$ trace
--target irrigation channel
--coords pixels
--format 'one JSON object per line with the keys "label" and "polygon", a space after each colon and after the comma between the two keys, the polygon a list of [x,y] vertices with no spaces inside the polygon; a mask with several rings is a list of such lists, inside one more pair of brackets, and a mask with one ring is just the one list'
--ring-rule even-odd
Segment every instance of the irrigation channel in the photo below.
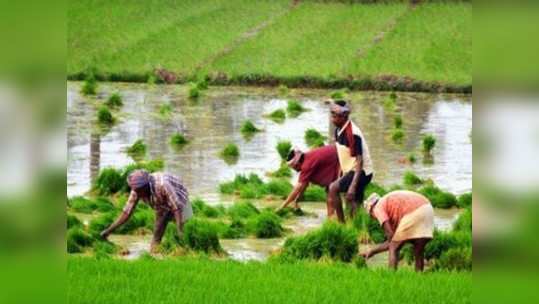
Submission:
{"label": "irrigation channel", "polygon": [[[275,88],[211,87],[197,102],[187,98],[188,86],[115,83],[100,83],[97,96],[87,97],[80,94],[81,82],[67,82],[67,140],[68,144],[67,193],[69,197],[86,193],[100,169],[111,166],[122,167],[134,162],[124,151],[139,138],[148,145],[147,159],[161,158],[165,163],[165,171],[179,175],[190,192],[191,198],[200,197],[210,204],[233,204],[233,198],[219,195],[218,183],[233,179],[236,174],[254,173],[263,176],[279,167],[280,159],[275,147],[279,140],[290,140],[295,147],[307,149],[304,138],[305,131],[312,127],[330,138],[331,130],[327,100],[330,90],[293,89],[284,96]],[[368,141],[376,172],[374,181],[387,186],[401,182],[404,171],[411,170],[421,177],[430,178],[443,189],[458,194],[470,191],[472,186],[472,146],[471,142],[472,114],[471,95],[411,93],[398,93],[396,109],[402,114],[405,137],[400,145],[392,141],[393,116],[384,104],[388,92],[351,92],[348,96],[352,101],[352,118],[362,129]],[[284,238],[274,239],[247,239],[221,240],[221,244],[234,260],[263,260],[284,243]],[[96,125],[96,105],[114,92],[120,92],[124,104],[118,114],[118,122],[105,134]],[[303,203],[302,208],[311,215],[288,220],[283,224],[293,232],[289,235],[304,233],[321,225],[325,218],[325,203]],[[290,98],[298,100],[310,110],[295,118],[288,118],[282,123],[274,122],[263,116],[279,108],[285,109]],[[128,236],[112,235],[111,240],[129,249],[128,258],[135,258],[148,247],[150,236]],[[421,151],[421,138],[424,133],[434,134],[437,140],[432,163],[423,163]],[[435,211],[435,224],[440,229],[449,229],[458,215],[458,209],[440,210]],[[239,160],[230,166],[217,155],[223,146],[231,142],[236,143],[240,150]],[[241,124],[248,119],[264,131],[246,140],[240,133]],[[184,133],[191,142],[179,150],[169,144],[171,135],[177,132]],[[167,102],[174,109],[170,115],[160,115],[160,107]],[[260,207],[277,206],[280,201],[255,201]],[[415,163],[406,163],[406,156],[414,152],[419,160]],[[372,263],[384,260],[382,255]]]}

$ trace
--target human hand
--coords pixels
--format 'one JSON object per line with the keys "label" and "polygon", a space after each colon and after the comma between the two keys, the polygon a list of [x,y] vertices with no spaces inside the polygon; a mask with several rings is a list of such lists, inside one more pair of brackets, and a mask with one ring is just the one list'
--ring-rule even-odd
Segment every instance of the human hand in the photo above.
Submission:
{"label": "human hand", "polygon": [[361,256],[366,259],[370,258],[372,255],[370,250],[362,253],[360,253],[360,257]]}
{"label": "human hand", "polygon": [[104,240],[107,241],[107,239],[110,234],[110,232],[106,229],[104,230],[100,233],[100,237]]}

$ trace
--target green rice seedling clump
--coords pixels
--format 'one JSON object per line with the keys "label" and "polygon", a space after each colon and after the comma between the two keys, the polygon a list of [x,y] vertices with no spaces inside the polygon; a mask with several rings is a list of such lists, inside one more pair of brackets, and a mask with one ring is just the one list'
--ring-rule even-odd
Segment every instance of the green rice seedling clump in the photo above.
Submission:
{"label": "green rice seedling clump", "polygon": [[110,167],[101,170],[99,174],[94,183],[93,187],[99,195],[110,195],[115,193],[119,191],[123,188],[124,184],[127,184],[126,180],[120,170]]}
{"label": "green rice seedling clump", "polygon": [[401,129],[403,125],[403,120],[401,115],[399,114],[394,117],[394,128],[397,129]]}
{"label": "green rice seedling clump", "polygon": [[200,80],[196,83],[197,88],[202,91],[203,90],[207,90],[208,88],[208,82],[204,79]]}
{"label": "green rice seedling clump", "polygon": [[114,210],[115,208],[114,204],[108,199],[104,197],[99,197],[94,200],[94,201],[96,208],[97,211],[102,212],[108,212]]}
{"label": "green rice seedling clump", "polygon": [[453,207],[457,205],[457,200],[456,196],[451,193],[442,190],[436,186],[432,184],[428,184],[418,189],[418,191],[426,197],[427,197],[433,206],[434,207],[447,209]]}
{"label": "green rice seedling clump", "polygon": [[422,179],[417,176],[414,172],[410,171],[406,171],[403,176],[403,181],[404,185],[408,187],[412,187],[412,188],[423,184],[424,182]]}
{"label": "green rice seedling clump", "polygon": [[147,147],[143,140],[141,139],[140,139],[136,141],[127,149],[128,156],[129,155],[133,157],[142,157],[146,155]]}
{"label": "green rice seedling clump", "polygon": [[190,86],[188,93],[188,97],[191,99],[195,100],[199,98],[201,95],[200,88],[195,83],[191,83]]}
{"label": "green rice seedling clump", "polygon": [[254,232],[257,238],[273,238],[281,236],[284,230],[281,224],[281,220],[279,216],[274,213],[265,211],[259,214],[253,218],[253,226]]}
{"label": "green rice seedling clump", "polygon": [[308,109],[304,108],[300,102],[296,100],[289,100],[287,103],[287,111],[290,117],[296,117],[307,110]]}
{"label": "green rice seedling clump", "polygon": [[97,119],[100,124],[105,125],[112,125],[115,121],[115,119],[110,110],[105,106],[102,106],[98,108],[97,115]]}
{"label": "green rice seedling clump", "polygon": [[206,253],[213,253],[211,252],[219,253],[223,251],[219,242],[217,229],[210,222],[200,219],[194,218],[186,222],[184,229],[184,240],[186,245],[190,248],[196,251],[202,251]]}
{"label": "green rice seedling clump", "polygon": [[67,229],[75,228],[75,227],[79,228],[83,226],[82,222],[75,216],[73,215],[67,214],[66,219],[66,225]]}
{"label": "green rice seedling clump", "polygon": [[383,229],[380,225],[378,221],[370,216],[364,209],[359,209],[357,213],[353,220],[353,225],[360,233],[362,232],[366,234],[363,241],[366,242],[373,241],[371,242],[380,243],[386,240],[385,234]]}
{"label": "green rice seedling clump", "polygon": [[380,195],[381,197],[388,193],[388,192],[385,188],[378,184],[374,182],[372,182],[367,185],[364,196],[365,198],[369,197],[372,193],[376,193]]}
{"label": "green rice seedling clump", "polygon": [[169,222],[165,230],[160,246],[160,250],[165,253],[169,253],[173,252],[176,248],[184,245],[184,240],[178,236],[177,229],[175,224]]}
{"label": "green rice seedling clump", "polygon": [[73,228],[68,230],[66,238],[67,240],[67,252],[72,253],[82,252],[83,248],[91,246],[94,241],[93,237],[79,228]]}
{"label": "green rice seedling clump", "polygon": [[90,221],[89,228],[89,233],[95,237],[98,237],[99,235],[103,230],[107,228],[114,222],[118,215],[118,211],[110,211],[112,212],[107,212],[102,214]]}
{"label": "green rice seedling clump", "polygon": [[472,240],[471,231],[461,232],[463,231],[440,232],[442,231],[435,230],[433,235],[433,239],[426,245],[425,250],[425,258],[428,260],[436,259],[440,258],[443,253],[453,248],[466,248],[472,246]]}
{"label": "green rice seedling clump", "polygon": [[346,96],[346,92],[342,90],[336,90],[338,91],[334,91],[330,94],[330,98],[334,100],[341,100],[345,98]]}
{"label": "green rice seedling clump", "polygon": [[92,213],[96,208],[97,210],[97,206],[95,202],[89,199],[82,196],[76,196],[69,199],[69,205],[71,209],[72,210],[76,212],[85,213]]}
{"label": "green rice seedling clump", "polygon": [[117,92],[116,92],[109,96],[109,97],[106,102],[106,105],[110,108],[117,108],[123,106],[123,103],[121,95]]}
{"label": "green rice seedling clump", "polygon": [[279,141],[276,146],[276,149],[280,156],[283,161],[285,161],[292,148],[292,145],[290,141]]}
{"label": "green rice seedling clump", "polygon": [[228,239],[236,239],[244,237],[247,235],[247,227],[245,223],[240,219],[238,218],[233,218],[230,224],[224,229],[220,235],[221,238]]}
{"label": "green rice seedling clump", "polygon": [[188,142],[184,135],[178,132],[172,135],[170,139],[170,144],[174,146],[182,146],[187,144]]}
{"label": "green rice seedling clump", "polygon": [[255,216],[259,214],[261,212],[250,202],[238,202],[230,206],[227,210],[227,214],[233,219],[247,219]]}
{"label": "green rice seedling clump", "polygon": [[326,192],[324,188],[320,186],[311,184],[307,188],[303,194],[302,201],[311,202],[321,202],[326,201]]}
{"label": "green rice seedling clump", "polygon": [[128,234],[133,232],[139,229],[143,228],[147,230],[152,230],[154,225],[155,219],[155,212],[151,209],[145,209],[137,208],[127,222],[125,223],[116,230],[115,229],[115,233],[122,234]]}
{"label": "green rice seedling clump", "polygon": [[353,257],[357,255],[358,245],[355,230],[331,221],[326,221],[320,229],[309,232],[305,235],[286,239],[281,255],[292,257],[292,259],[311,259],[318,260],[323,257],[327,257],[337,261],[350,262]]}
{"label": "green rice seedling clump", "polygon": [[354,257],[352,261],[356,268],[358,269],[362,269],[367,268],[367,264],[365,258],[361,256],[357,255],[359,256]]}
{"label": "green rice seedling clump", "polygon": [[286,115],[285,111],[281,109],[277,109],[266,116],[271,120],[278,123],[282,123],[286,119]]}
{"label": "green rice seedling clump", "polygon": [[286,180],[280,179],[271,179],[266,185],[267,193],[280,198],[286,198],[293,188],[292,184]]}
{"label": "green rice seedling clump", "polygon": [[292,177],[292,169],[284,162],[282,162],[280,166],[277,170],[270,173],[271,177],[276,178],[288,178]]}
{"label": "green rice seedling clump", "polygon": [[428,134],[422,137],[422,144],[423,152],[429,154],[431,153],[436,144],[436,139],[432,134]]}
{"label": "green rice seedling clump", "polygon": [[457,204],[459,208],[466,208],[471,206],[472,204],[472,192],[467,192],[469,193],[465,193],[459,196],[458,199]]}
{"label": "green rice seedling clump", "polygon": [[199,198],[195,198],[192,202],[193,210],[194,214],[198,216],[201,216],[211,218],[216,218],[221,216],[225,214],[225,210],[223,206],[222,205],[215,207],[209,205],[201,199]]}
{"label": "green rice seedling clump", "polygon": [[326,140],[326,137],[324,136],[319,132],[315,129],[309,129],[305,131],[305,133],[304,138],[307,145],[312,148],[315,147],[320,147],[324,145],[324,141]]}
{"label": "green rice seedling clump", "polygon": [[407,160],[412,164],[413,164],[417,162],[417,158],[415,154],[414,153],[410,153],[409,155],[408,153]]}
{"label": "green rice seedling clump", "polygon": [[246,120],[242,125],[240,130],[242,134],[246,135],[256,133],[262,131],[254,125],[252,121],[248,120]]}
{"label": "green rice seedling clump", "polygon": [[391,137],[393,142],[396,143],[402,143],[405,137],[405,132],[401,129],[394,129],[393,128]]}
{"label": "green rice seedling clump", "polygon": [[85,80],[81,89],[81,93],[84,95],[95,95],[97,92],[97,82],[93,73],[90,73],[85,79]]}
{"label": "green rice seedling clump", "polygon": [[227,158],[235,158],[239,157],[240,154],[239,149],[237,145],[232,143],[229,143],[223,148],[221,152],[221,156]]}
{"label": "green rice seedling clump", "polygon": [[473,224],[472,217],[472,213],[471,206],[463,211],[453,225],[453,230],[456,231],[472,231],[472,222]]}
{"label": "green rice seedling clump", "polygon": [[159,110],[159,114],[163,117],[170,117],[172,113],[173,109],[171,104],[169,103],[165,103],[161,105],[160,104]]}
{"label": "green rice seedling clump", "polygon": [[452,248],[442,254],[439,259],[436,260],[434,266],[434,270],[467,271],[472,271],[472,247],[466,247],[464,248]]}

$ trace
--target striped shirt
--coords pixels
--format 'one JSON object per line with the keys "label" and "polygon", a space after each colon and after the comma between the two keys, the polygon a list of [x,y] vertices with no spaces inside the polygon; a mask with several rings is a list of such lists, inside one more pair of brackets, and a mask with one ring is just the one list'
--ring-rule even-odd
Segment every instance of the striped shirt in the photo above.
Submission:
{"label": "striped shirt", "polygon": [[[149,204],[151,208],[157,211],[174,211],[178,210],[183,211],[185,207],[189,205],[188,193],[178,177],[167,173],[158,172],[150,174],[150,191],[151,193],[149,201],[144,201]],[[132,213],[138,202],[139,198],[136,192],[132,190],[123,211],[129,214]]]}
{"label": "striped shirt", "polygon": [[343,175],[355,169],[357,161],[357,156],[362,156],[362,165],[366,175],[372,174],[374,172],[368,146],[363,134],[359,127],[354,124],[351,120],[348,120],[342,128],[337,128],[335,131],[335,135],[337,151],[339,162]]}

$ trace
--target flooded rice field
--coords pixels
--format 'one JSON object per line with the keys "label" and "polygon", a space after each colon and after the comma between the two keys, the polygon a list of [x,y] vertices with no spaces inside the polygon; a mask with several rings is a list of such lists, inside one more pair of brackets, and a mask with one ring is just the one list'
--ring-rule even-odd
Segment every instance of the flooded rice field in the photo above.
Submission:
{"label": "flooded rice field", "polygon": [[[148,147],[147,159],[161,158],[165,163],[165,170],[182,178],[192,197],[201,197],[210,204],[232,203],[218,194],[218,183],[232,179],[236,174],[253,173],[263,176],[279,167],[280,159],[275,147],[278,140],[289,140],[295,146],[305,150],[304,132],[312,127],[330,138],[331,130],[328,106],[325,101],[330,94],[329,90],[291,90],[286,98],[279,96],[277,88],[211,87],[197,102],[187,99],[187,86],[108,83],[100,84],[98,98],[82,96],[79,92],[81,84],[77,82],[67,82],[67,122],[68,142],[67,193],[69,197],[86,193],[100,169],[107,167],[122,167],[133,162],[125,150],[138,139],[143,139]],[[470,135],[472,128],[472,104],[470,95],[458,95],[414,93],[398,93],[397,106],[402,114],[405,137],[402,144],[394,144],[391,138],[393,121],[383,104],[388,94],[377,92],[353,92],[348,96],[352,101],[352,118],[362,129],[369,144],[375,170],[374,181],[387,186],[401,182],[403,172],[411,170],[421,177],[430,178],[443,189],[457,194],[472,190],[472,147]],[[222,245],[233,258],[242,260],[251,259],[264,260],[269,253],[282,245],[284,239],[263,240],[253,239],[222,240]],[[115,92],[120,92],[124,105],[120,110],[117,123],[106,133],[96,126],[96,104]],[[300,234],[320,226],[325,217],[325,205],[321,203],[306,203],[301,207],[313,215],[294,219],[283,224],[295,234]],[[281,125],[263,116],[279,108],[285,108],[290,97],[297,100],[310,110],[295,118],[287,118]],[[424,133],[434,134],[437,140],[433,155],[434,162],[429,164],[422,163],[421,138]],[[236,143],[241,151],[237,163],[229,165],[219,157],[219,151],[228,143]],[[144,236],[117,236],[111,240],[142,251],[150,240]],[[436,226],[447,230],[457,215],[457,210],[436,210]],[[238,130],[247,118],[264,131],[246,140]],[[169,146],[170,136],[177,132],[184,133],[191,143],[179,150]],[[171,116],[158,113],[163,104],[170,104],[173,109]],[[415,153],[418,159],[414,165],[404,161],[409,153]]]}

